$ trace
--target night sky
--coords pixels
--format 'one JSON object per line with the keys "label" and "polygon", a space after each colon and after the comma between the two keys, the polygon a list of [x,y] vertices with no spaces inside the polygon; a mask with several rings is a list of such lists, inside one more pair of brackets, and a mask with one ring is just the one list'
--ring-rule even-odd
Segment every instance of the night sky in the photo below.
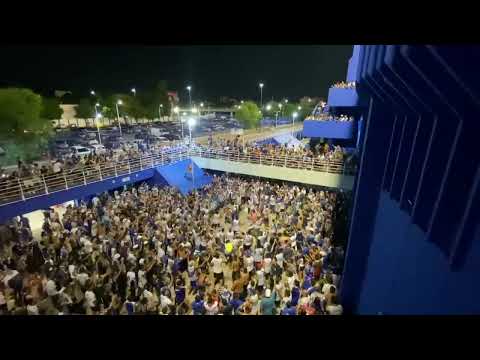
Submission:
{"label": "night sky", "polygon": [[265,100],[284,98],[297,99],[303,96],[320,96],[326,98],[329,85],[336,81],[345,80],[348,62],[354,46],[346,45],[317,45],[281,46],[275,45],[237,46],[210,46],[114,46],[77,47],[55,46],[6,46],[0,47],[0,85],[29,87],[42,92],[51,92],[55,89],[72,91],[76,96],[88,95],[91,88],[100,91],[128,92],[134,86],[139,93],[142,88],[152,86],[159,80],[167,80],[169,89],[179,91],[181,100],[186,101],[188,94],[185,88],[187,84],[192,84],[192,99],[215,101],[219,96],[227,96],[239,99],[255,99],[259,97],[258,82],[265,82],[263,94]]}

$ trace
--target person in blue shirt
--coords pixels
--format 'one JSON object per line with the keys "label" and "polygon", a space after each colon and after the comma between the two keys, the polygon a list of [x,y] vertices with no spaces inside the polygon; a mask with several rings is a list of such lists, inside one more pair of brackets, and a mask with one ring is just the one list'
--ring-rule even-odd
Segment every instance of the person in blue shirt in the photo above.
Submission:
{"label": "person in blue shirt", "polygon": [[299,287],[300,285],[298,280],[295,280],[294,285],[294,286],[291,291],[291,302],[293,306],[296,306],[298,303],[300,296],[300,289]]}
{"label": "person in blue shirt", "polygon": [[199,294],[195,297],[195,301],[192,304],[193,315],[203,315],[205,311],[204,304],[204,302]]}
{"label": "person in blue shirt", "polygon": [[233,299],[230,302],[234,310],[235,313],[239,307],[243,304],[243,301],[239,299],[239,294],[235,292],[233,295]]}
{"label": "person in blue shirt", "polygon": [[180,279],[178,279],[176,284],[175,295],[175,299],[176,305],[182,304],[183,303],[185,299],[186,291],[185,287],[183,285],[183,281]]}
{"label": "person in blue shirt", "polygon": [[304,279],[303,285],[302,288],[306,290],[307,290],[312,287],[312,277],[308,275],[306,275]]}
{"label": "person in blue shirt", "polygon": [[291,301],[287,302],[286,307],[281,311],[281,315],[296,315],[296,307],[292,305]]}

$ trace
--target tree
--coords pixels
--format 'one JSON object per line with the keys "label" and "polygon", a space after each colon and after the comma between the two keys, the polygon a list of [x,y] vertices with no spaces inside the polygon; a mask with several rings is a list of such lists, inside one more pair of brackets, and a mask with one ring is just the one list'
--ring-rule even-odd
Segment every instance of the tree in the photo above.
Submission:
{"label": "tree", "polygon": [[163,80],[160,80],[153,89],[146,89],[137,95],[141,106],[144,113],[144,117],[151,119],[157,118],[161,115],[159,109],[162,104],[161,111],[162,116],[170,115],[170,103],[168,97],[167,83]]}
{"label": "tree", "polygon": [[41,130],[46,124],[45,122],[40,120],[41,118],[40,114],[42,109],[42,101],[41,96],[28,89],[9,88],[7,89],[0,89],[0,130],[1,134],[14,133],[14,136],[22,136],[22,134],[34,131]]}
{"label": "tree", "polygon": [[6,161],[14,162],[17,157],[28,161],[39,157],[45,148],[48,139],[51,135],[52,124],[44,118],[42,118],[42,97],[29,89],[13,88],[0,89],[0,135],[6,143],[5,147],[8,158]]}
{"label": "tree", "polygon": [[84,98],[79,101],[79,104],[75,106],[76,116],[77,118],[86,119],[94,117],[94,110],[95,112],[94,105],[90,100],[86,98]]}
{"label": "tree", "polygon": [[49,120],[57,120],[61,119],[63,113],[63,109],[60,106],[60,102],[58,99],[54,98],[43,98],[42,101],[42,105],[41,118]]}
{"label": "tree", "polygon": [[260,111],[258,107],[253,101],[247,101],[242,104],[240,108],[236,113],[236,117],[242,124],[246,129],[255,128],[260,124],[260,120],[262,116]]}
{"label": "tree", "polygon": [[283,115],[287,117],[291,117],[294,112],[297,112],[298,114],[298,104],[292,103],[288,103],[283,105],[282,110]]}
{"label": "tree", "polygon": [[[279,103],[275,101],[272,100],[272,101],[267,102],[265,108],[265,114],[266,114],[271,117],[275,115],[276,112],[281,110],[278,106]],[[267,109],[270,108],[270,110]]]}

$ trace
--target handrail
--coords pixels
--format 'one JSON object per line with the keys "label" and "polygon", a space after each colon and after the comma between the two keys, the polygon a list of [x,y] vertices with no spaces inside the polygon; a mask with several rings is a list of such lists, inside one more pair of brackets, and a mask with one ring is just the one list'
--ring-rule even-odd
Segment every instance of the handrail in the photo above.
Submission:
{"label": "handrail", "polygon": [[238,149],[226,150],[218,148],[208,148],[196,145],[191,149],[182,147],[155,152],[115,160],[111,163],[103,163],[85,166],[77,166],[71,169],[66,169],[55,174],[23,177],[0,181],[0,206],[25,200],[44,195],[77,187],[104,180],[163,165],[170,164],[181,161],[191,156],[265,165],[331,173],[335,174],[354,175],[355,169],[346,166],[343,161],[318,159],[301,155],[285,155],[257,153],[253,151],[242,152]]}

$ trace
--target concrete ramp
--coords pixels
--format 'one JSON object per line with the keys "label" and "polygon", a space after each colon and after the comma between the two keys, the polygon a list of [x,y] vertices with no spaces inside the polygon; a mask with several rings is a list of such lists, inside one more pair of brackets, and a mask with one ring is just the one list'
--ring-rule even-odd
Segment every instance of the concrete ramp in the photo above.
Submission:
{"label": "concrete ramp", "polygon": [[[194,189],[202,188],[213,181],[213,177],[206,175],[202,169],[196,165],[194,161],[188,159],[172,164],[156,167],[157,174],[161,176],[169,186],[173,186],[179,189],[182,194],[185,195]],[[194,170],[190,171],[190,166]]]}

